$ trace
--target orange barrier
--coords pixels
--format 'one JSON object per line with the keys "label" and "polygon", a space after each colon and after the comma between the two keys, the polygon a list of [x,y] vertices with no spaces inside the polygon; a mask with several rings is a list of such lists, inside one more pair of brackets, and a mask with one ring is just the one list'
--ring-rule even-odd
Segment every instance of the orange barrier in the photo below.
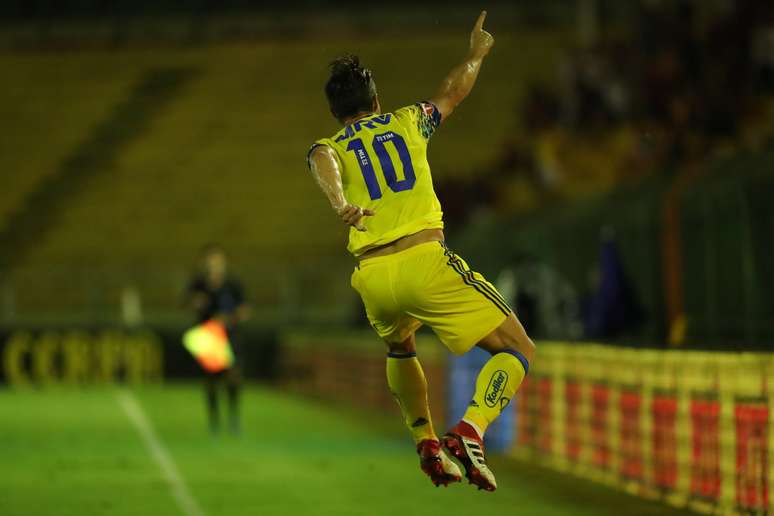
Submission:
{"label": "orange barrier", "polygon": [[774,460],[774,432],[771,427],[774,404],[774,354],[689,352],[622,349],[595,345],[550,343],[539,346],[539,356],[516,400],[518,437],[512,453],[516,456],[538,461],[562,471],[620,487],[631,493],[710,514],[774,514],[774,476],[771,471]]}
{"label": "orange barrier", "polygon": [[[515,400],[517,438],[510,453],[515,457],[535,461],[559,470],[626,490],[630,493],[708,514],[737,515],[774,515],[774,432],[772,425],[774,407],[774,353],[734,353],[643,350],[587,344],[540,343],[537,358]],[[291,333],[282,336],[281,380],[286,387],[308,394],[383,410],[398,410],[386,386],[382,348],[375,336],[367,332]],[[431,403],[440,426],[446,408],[447,354],[431,335],[418,338],[418,349],[430,383]]]}

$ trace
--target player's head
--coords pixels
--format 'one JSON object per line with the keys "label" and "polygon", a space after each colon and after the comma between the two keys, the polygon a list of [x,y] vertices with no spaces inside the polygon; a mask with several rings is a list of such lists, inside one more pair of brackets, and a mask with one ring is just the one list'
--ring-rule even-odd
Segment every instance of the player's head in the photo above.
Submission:
{"label": "player's head", "polygon": [[331,64],[331,74],[325,86],[325,91],[332,114],[341,122],[361,113],[379,112],[380,107],[375,83],[373,79],[371,70],[361,66],[358,56],[346,54],[335,59]]}
{"label": "player's head", "polygon": [[225,276],[227,268],[227,260],[225,252],[222,247],[216,244],[211,243],[204,246],[201,251],[201,259],[202,267],[206,275],[214,279],[219,279]]}

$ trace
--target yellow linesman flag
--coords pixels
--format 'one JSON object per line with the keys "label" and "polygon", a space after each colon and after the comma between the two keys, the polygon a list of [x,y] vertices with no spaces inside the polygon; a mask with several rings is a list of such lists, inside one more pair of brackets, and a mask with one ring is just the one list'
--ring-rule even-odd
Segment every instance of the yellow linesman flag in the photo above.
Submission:
{"label": "yellow linesman flag", "polygon": [[216,373],[231,367],[234,361],[234,357],[225,327],[222,323],[215,320],[209,320],[186,331],[183,336],[183,343],[186,348],[207,372]]}

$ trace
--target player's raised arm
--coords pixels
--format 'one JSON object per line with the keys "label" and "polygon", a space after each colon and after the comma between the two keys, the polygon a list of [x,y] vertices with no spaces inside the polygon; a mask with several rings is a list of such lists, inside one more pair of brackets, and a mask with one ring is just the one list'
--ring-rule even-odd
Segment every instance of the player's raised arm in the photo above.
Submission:
{"label": "player's raised arm", "polygon": [[309,157],[309,167],[318,184],[330,202],[331,206],[346,224],[354,227],[359,231],[368,231],[362,223],[362,217],[375,215],[373,211],[349,204],[344,196],[341,175],[338,162],[332,149],[326,145],[319,145],[311,150]]}
{"label": "player's raised arm", "polygon": [[483,59],[487,55],[494,43],[494,37],[482,28],[486,16],[486,11],[482,11],[477,20],[470,35],[470,45],[469,52],[465,60],[453,69],[443,81],[439,90],[435,96],[429,99],[435,104],[442,116],[442,121],[446,119],[470,92],[475,84]]}

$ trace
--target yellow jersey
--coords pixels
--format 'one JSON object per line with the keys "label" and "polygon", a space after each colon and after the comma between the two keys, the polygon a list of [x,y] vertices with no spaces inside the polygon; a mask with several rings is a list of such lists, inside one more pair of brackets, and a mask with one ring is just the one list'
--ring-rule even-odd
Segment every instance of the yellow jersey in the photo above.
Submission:
{"label": "yellow jersey", "polygon": [[374,211],[375,215],[360,220],[368,231],[362,232],[350,227],[348,251],[356,257],[371,249],[425,229],[443,228],[441,207],[433,188],[431,173],[426,154],[428,141],[440,122],[441,116],[436,106],[429,102],[420,102],[389,113],[368,115],[343,128],[332,137],[318,140],[312,145],[307,158],[315,147],[325,144],[334,150],[341,172],[344,196],[349,203]]}

